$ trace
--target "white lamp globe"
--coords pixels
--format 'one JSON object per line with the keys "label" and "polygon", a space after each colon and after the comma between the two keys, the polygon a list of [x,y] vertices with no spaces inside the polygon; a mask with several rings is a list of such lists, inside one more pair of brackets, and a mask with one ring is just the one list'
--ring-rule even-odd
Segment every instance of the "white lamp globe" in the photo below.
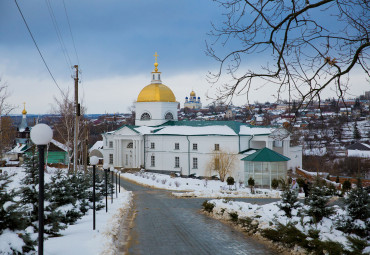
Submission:
{"label": "white lamp globe", "polygon": [[103,169],[109,170],[108,169],[109,165],[106,163],[103,164]]}
{"label": "white lamp globe", "polygon": [[111,165],[110,170],[114,172],[115,170],[116,169],[112,166]]}
{"label": "white lamp globe", "polygon": [[93,165],[97,165],[99,161],[99,158],[97,156],[94,156],[90,157],[90,164]]}
{"label": "white lamp globe", "polygon": [[36,125],[31,129],[30,136],[33,143],[37,145],[47,145],[51,141],[53,136],[53,132],[51,128],[47,125],[42,123]]}

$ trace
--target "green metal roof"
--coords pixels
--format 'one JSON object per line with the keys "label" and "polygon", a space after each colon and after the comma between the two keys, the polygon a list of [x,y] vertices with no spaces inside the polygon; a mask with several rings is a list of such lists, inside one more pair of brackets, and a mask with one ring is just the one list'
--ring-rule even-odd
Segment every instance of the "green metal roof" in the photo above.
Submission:
{"label": "green metal roof", "polygon": [[272,150],[265,147],[266,148],[261,149],[254,153],[240,160],[246,161],[261,162],[275,162],[288,161],[291,159],[289,158],[284,156]]}

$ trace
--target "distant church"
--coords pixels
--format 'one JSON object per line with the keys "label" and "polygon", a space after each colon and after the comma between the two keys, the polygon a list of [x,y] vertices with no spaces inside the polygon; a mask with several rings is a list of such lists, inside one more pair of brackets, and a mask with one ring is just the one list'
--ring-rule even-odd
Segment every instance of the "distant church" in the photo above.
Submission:
{"label": "distant church", "polygon": [[[178,121],[178,103],[171,89],[162,83],[161,74],[158,70],[157,54],[155,54],[154,70],[151,74],[151,83],[143,88],[139,94],[134,104],[136,113],[135,125],[125,125],[114,131],[103,133],[103,161],[110,166],[121,169],[144,169],[148,171],[163,173],[177,173],[184,176],[194,175],[201,176],[211,176],[217,174],[218,162],[211,163],[217,160],[214,156],[220,153],[234,154],[235,158],[235,166],[231,175],[238,181],[246,181],[252,176],[255,180],[256,185],[270,186],[272,179],[286,178],[287,170],[302,166],[302,147],[290,147],[290,133],[285,130],[268,127],[253,127],[246,124],[234,121]],[[191,92],[190,99],[195,105],[200,106],[200,98],[196,98],[195,92]]]}
{"label": "distant church", "polygon": [[201,109],[202,105],[201,101],[199,96],[197,99],[196,94],[193,90],[192,92],[191,90],[190,97],[185,97],[185,99],[184,108],[197,109]]}

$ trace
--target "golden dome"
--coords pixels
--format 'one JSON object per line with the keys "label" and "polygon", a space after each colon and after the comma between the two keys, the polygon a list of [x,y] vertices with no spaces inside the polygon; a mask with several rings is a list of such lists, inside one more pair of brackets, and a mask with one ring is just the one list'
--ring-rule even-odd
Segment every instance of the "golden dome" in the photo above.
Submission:
{"label": "golden dome", "polygon": [[192,97],[196,96],[195,92],[193,90],[190,94],[191,98]]}
{"label": "golden dome", "polygon": [[25,108],[25,104],[27,103],[22,103],[24,104],[24,108],[22,112],[23,115],[27,114],[27,112]]}
{"label": "golden dome", "polygon": [[165,85],[164,84],[160,84],[152,83],[143,88],[139,94],[138,99],[137,97],[137,102],[176,102],[176,99],[171,89]]}

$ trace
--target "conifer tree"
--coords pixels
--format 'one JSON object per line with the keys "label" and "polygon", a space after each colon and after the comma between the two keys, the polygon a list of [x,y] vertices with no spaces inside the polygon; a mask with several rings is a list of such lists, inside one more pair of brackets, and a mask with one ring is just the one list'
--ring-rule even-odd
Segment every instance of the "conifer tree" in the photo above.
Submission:
{"label": "conifer tree", "polygon": [[21,204],[24,206],[28,213],[27,217],[28,225],[32,226],[36,229],[38,229],[38,225],[36,223],[38,220],[38,189],[37,189],[39,181],[38,165],[38,161],[36,158],[34,147],[32,147],[30,155],[25,154],[24,168],[25,174],[25,178],[21,181],[20,200]]}
{"label": "conifer tree", "polygon": [[0,235],[2,234],[3,230],[8,229],[13,230],[11,231],[18,230],[24,230],[27,226],[24,220],[24,212],[23,208],[18,204],[20,203],[14,201],[16,194],[13,190],[8,190],[8,184],[12,182],[11,178],[16,174],[10,175],[6,173],[1,173],[0,176]]}
{"label": "conifer tree", "polygon": [[[351,190],[348,194],[348,196],[345,200],[345,204],[348,215],[350,218],[345,220],[342,224],[342,228],[345,232],[357,234],[358,236],[363,237],[369,236],[370,232],[370,220],[369,201],[369,197],[368,193],[362,186],[361,180],[359,178],[358,183],[356,188]],[[358,220],[363,221],[364,224],[361,223],[359,224]]]}
{"label": "conifer tree", "polygon": [[313,218],[315,224],[322,220],[323,217],[328,217],[334,213],[334,209],[330,206],[327,205],[329,201],[330,196],[326,195],[331,192],[329,192],[327,187],[322,185],[321,186],[318,180],[317,180],[315,184],[312,188],[308,197],[305,201],[305,204],[309,206],[309,209],[307,210],[307,214]]}
{"label": "conifer tree", "polygon": [[[4,231],[4,230],[8,229],[17,233],[19,237],[23,240],[22,252],[26,253],[34,250],[35,241],[31,239],[29,234],[24,231],[28,226],[25,218],[25,209],[20,202],[16,201],[16,197],[20,194],[15,190],[9,190],[8,185],[12,182],[11,178],[16,174],[10,175],[6,173],[2,173],[0,176],[0,236]],[[13,250],[14,254],[18,254],[17,251]]]}
{"label": "conifer tree", "polygon": [[280,209],[284,211],[287,217],[291,218],[292,216],[292,210],[297,208],[300,207],[300,204],[298,200],[298,195],[296,191],[292,189],[290,189],[289,184],[282,180],[281,182],[282,186],[283,192],[281,196],[281,200],[277,205]]}
{"label": "conifer tree", "polygon": [[357,121],[355,121],[354,126],[353,135],[353,139],[358,140],[360,140],[362,137],[360,132],[357,126]]}

